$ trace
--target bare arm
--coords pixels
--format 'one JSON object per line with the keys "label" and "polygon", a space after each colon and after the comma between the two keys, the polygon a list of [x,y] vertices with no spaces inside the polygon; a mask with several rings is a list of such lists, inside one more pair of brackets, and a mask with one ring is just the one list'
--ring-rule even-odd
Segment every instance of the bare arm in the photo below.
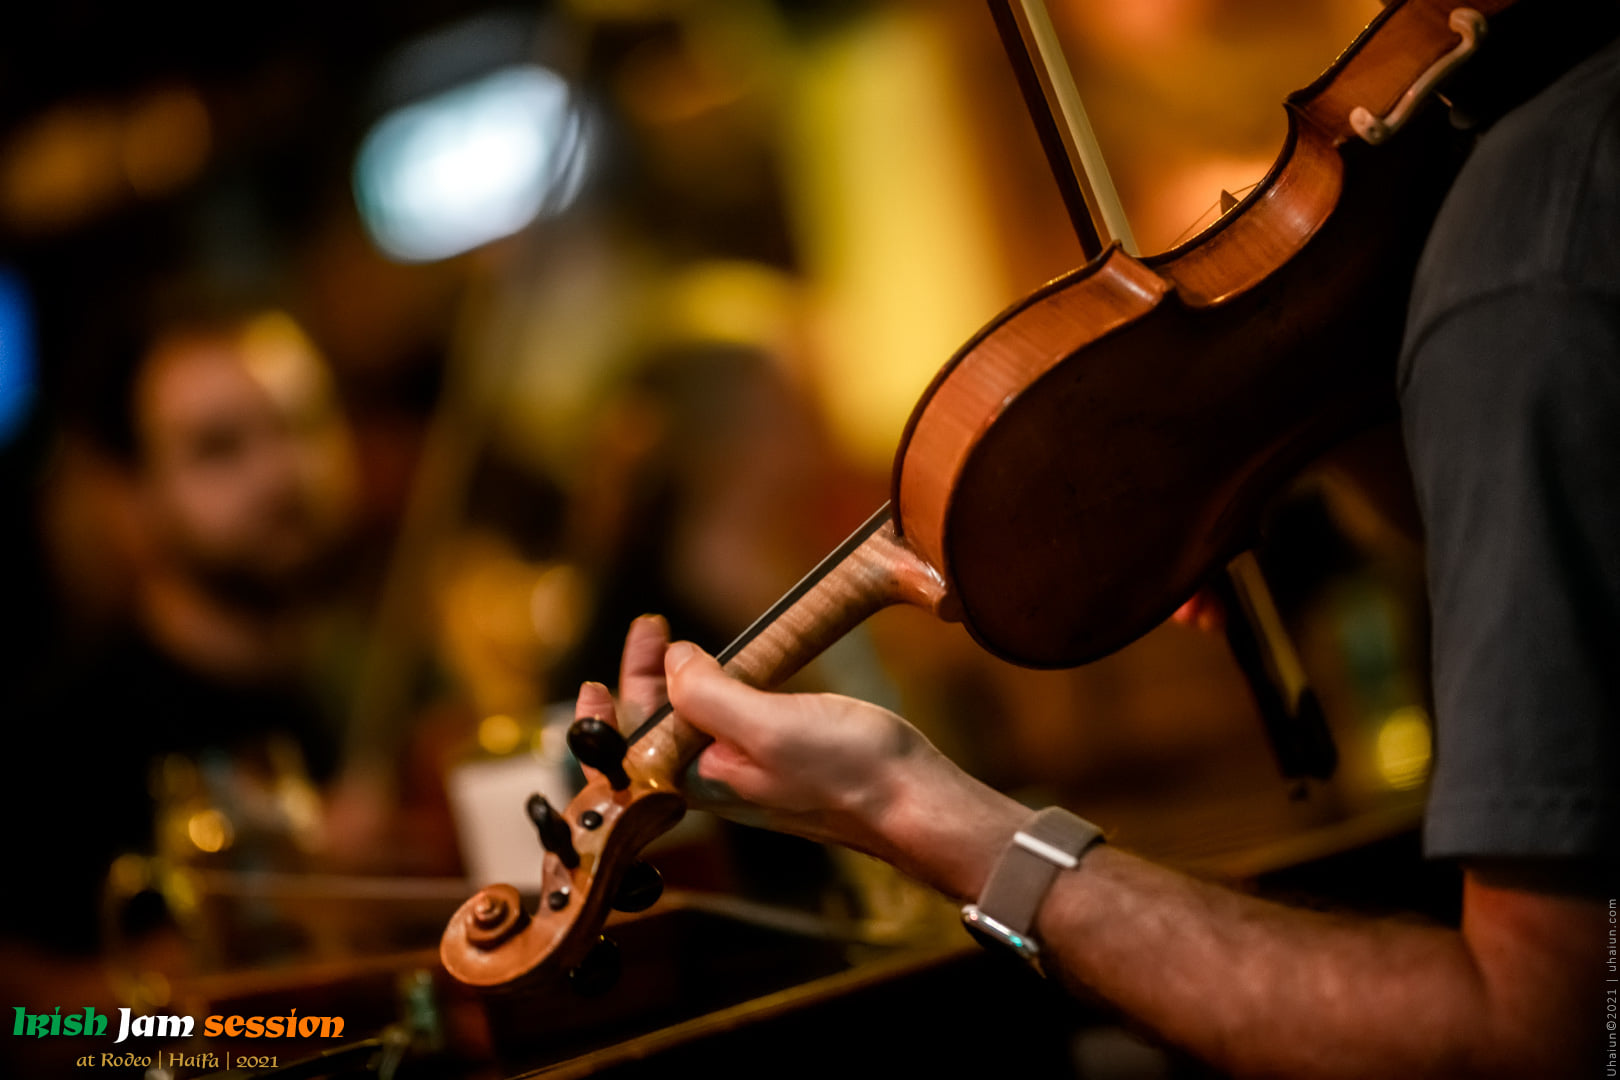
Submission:
{"label": "bare arm", "polygon": [[[1199,1057],[1238,1075],[1302,1078],[1598,1075],[1600,1026],[1604,1021],[1600,964],[1607,945],[1607,917],[1599,902],[1534,887],[1511,867],[1467,872],[1462,929],[1338,916],[1287,908],[1196,880],[1105,845],[1088,855],[1079,869],[1061,874],[1037,917],[1047,969],[1067,985],[1097,993],[1136,1022]],[[665,655],[669,696],[685,719],[717,737],[699,763],[704,784],[749,804],[740,816],[794,833],[867,850],[956,899],[975,899],[995,859],[1029,811],[957,769],[905,721],[875,706],[831,695],[764,694],[732,681],[700,650],[681,643]],[[649,694],[664,689],[649,662],[663,651],[662,624],[643,620],[632,630],[622,685]],[[606,688],[592,687],[580,696],[581,715],[612,715]]]}
{"label": "bare arm", "polygon": [[1394,921],[1337,916],[1283,907],[1188,878],[1105,846],[1080,871],[1063,875],[1040,914],[1038,928],[1065,983],[1084,985],[1187,1050],[1238,1075],[1304,1077],[1559,1076],[1580,1074],[1578,1046],[1595,1043],[1598,1026],[1597,952],[1602,943],[1597,903],[1487,884],[1476,871],[1466,876],[1462,930]]}

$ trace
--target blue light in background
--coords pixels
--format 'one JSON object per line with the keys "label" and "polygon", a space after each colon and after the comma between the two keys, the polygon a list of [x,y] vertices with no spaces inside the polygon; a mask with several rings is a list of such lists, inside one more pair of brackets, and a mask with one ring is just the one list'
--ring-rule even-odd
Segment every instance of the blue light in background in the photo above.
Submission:
{"label": "blue light in background", "polygon": [[36,396],[37,366],[33,328],[27,292],[20,276],[0,265],[0,447],[8,444],[23,427]]}

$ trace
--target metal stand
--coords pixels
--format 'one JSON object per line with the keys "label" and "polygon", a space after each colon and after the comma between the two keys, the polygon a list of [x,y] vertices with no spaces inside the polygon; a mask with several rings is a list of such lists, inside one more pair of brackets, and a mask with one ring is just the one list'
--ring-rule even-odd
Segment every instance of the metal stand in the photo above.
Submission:
{"label": "metal stand", "polygon": [[1308,684],[1299,656],[1284,626],[1253,552],[1245,552],[1232,561],[1211,587],[1224,609],[1227,642],[1248,682],[1282,776],[1291,779],[1326,779],[1334,773],[1338,759],[1337,749],[1317,698]]}

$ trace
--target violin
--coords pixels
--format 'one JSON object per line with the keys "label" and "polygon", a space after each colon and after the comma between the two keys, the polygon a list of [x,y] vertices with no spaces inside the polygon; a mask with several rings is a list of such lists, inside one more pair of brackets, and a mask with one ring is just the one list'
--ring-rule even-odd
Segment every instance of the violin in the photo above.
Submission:
{"label": "violin", "polygon": [[[1136,258],[1118,243],[999,314],[943,366],[915,407],[895,455],[891,500],[718,656],[728,673],[762,689],[778,684],[874,612],[908,603],[964,626],[990,653],[1036,669],[1075,666],[1117,650],[1159,624],[1252,540],[1265,500],[1316,453],[1393,408],[1393,370],[1409,288],[1422,241],[1462,158],[1434,89],[1475,52],[1488,24],[1511,0],[1481,0],[1465,8],[1434,0],[1390,3],[1316,82],[1286,98],[1287,141],[1265,178],[1209,229],[1165,254]],[[540,903],[532,912],[509,884],[486,887],[461,906],[444,931],[439,955],[453,977],[476,988],[514,992],[568,972],[588,973],[612,964],[600,932],[610,908],[637,909],[656,899],[656,879],[637,855],[686,811],[680,780],[709,740],[666,706],[626,737],[601,721],[578,721],[568,737],[590,780],[564,810],[533,798],[529,808],[545,847]]]}

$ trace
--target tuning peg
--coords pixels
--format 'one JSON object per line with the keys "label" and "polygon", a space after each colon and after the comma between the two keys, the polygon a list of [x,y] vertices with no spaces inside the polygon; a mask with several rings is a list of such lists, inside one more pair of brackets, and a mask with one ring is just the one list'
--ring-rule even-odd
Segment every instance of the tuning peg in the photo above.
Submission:
{"label": "tuning peg", "polygon": [[622,912],[641,912],[652,906],[661,896],[663,889],[661,876],[657,869],[649,863],[637,861],[627,869],[612,902],[612,907]]}
{"label": "tuning peg", "polygon": [[608,780],[613,790],[622,790],[629,786],[630,781],[622,763],[628,749],[627,741],[613,726],[598,718],[588,717],[576,721],[570,728],[567,737],[568,748],[580,762],[602,773]]}
{"label": "tuning peg", "polygon": [[545,849],[557,855],[564,866],[571,870],[579,866],[580,858],[572,842],[571,828],[567,820],[553,808],[541,794],[535,793],[530,796],[526,805],[526,810],[539,835],[540,842]]}
{"label": "tuning peg", "polygon": [[570,983],[575,992],[585,997],[599,996],[613,987],[618,980],[622,971],[622,961],[619,947],[613,939],[602,935],[580,964],[569,972]]}

